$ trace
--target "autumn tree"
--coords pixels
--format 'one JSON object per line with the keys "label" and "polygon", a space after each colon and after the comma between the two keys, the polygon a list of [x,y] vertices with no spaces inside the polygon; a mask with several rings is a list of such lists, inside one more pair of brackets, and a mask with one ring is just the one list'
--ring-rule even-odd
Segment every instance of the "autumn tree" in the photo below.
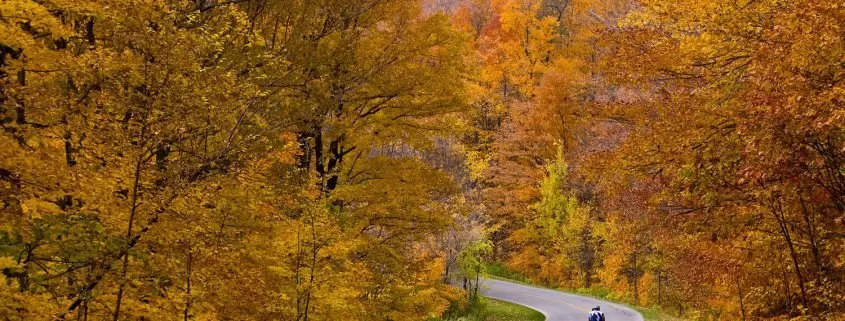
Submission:
{"label": "autumn tree", "polygon": [[2,214],[3,314],[15,319],[63,318],[119,320],[141,318],[221,319],[249,316],[258,319],[366,319],[370,316],[419,320],[444,309],[449,291],[440,283],[438,257],[419,246],[427,237],[448,227],[452,219],[448,203],[457,196],[451,178],[419,156],[431,146],[436,133],[445,133],[462,107],[462,38],[441,14],[423,14],[417,2],[353,1],[257,1],[43,2],[19,0],[0,3],[0,87]]}
{"label": "autumn tree", "polygon": [[841,8],[833,4],[810,1],[786,4],[767,1],[701,3],[689,1],[662,3],[644,1],[619,31],[618,51],[607,67],[625,71],[616,75],[628,85],[641,91],[637,102],[625,115],[637,123],[621,152],[627,169],[656,177],[666,185],[647,199],[665,217],[663,228],[682,232],[671,238],[671,265],[679,266],[671,276],[681,282],[696,280],[704,291],[683,293],[700,308],[733,311],[744,316],[810,315],[835,319],[840,307],[839,281],[841,256],[830,250],[841,232],[840,190],[836,187],[841,179],[836,150],[841,149],[841,122],[837,113],[838,64],[828,57],[838,52]]}

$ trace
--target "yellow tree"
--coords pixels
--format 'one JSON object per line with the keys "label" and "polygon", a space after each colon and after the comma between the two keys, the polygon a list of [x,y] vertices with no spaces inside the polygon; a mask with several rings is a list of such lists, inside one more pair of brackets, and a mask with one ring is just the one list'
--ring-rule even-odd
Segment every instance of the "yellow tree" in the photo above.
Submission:
{"label": "yellow tree", "polygon": [[[160,267],[147,261],[157,249],[150,239],[178,215],[176,205],[189,199],[202,182],[231,174],[252,147],[259,127],[256,102],[262,95],[253,75],[238,74],[248,57],[230,49],[235,42],[249,50],[253,39],[246,30],[243,17],[235,7],[220,5],[197,7],[183,3],[65,2],[7,1],[0,6],[2,61],[2,165],[5,205],[3,220],[3,257],[11,257],[15,263],[4,267],[4,277],[17,283],[19,291],[32,302],[9,300],[19,318],[35,315],[68,316],[121,319],[127,316],[157,315],[158,309],[149,304],[149,297],[167,295],[162,283],[171,278],[157,274]],[[261,125],[271,123],[273,118],[265,117]]]}
{"label": "yellow tree", "polygon": [[[285,259],[278,266],[296,279],[295,293],[281,292],[295,302],[294,319],[332,319],[334,313],[361,319],[374,316],[404,319],[423,318],[413,311],[442,309],[446,302],[438,296],[414,294],[423,291],[437,295],[442,289],[438,275],[430,273],[435,256],[418,249],[420,242],[451,224],[451,214],[443,208],[455,192],[448,177],[420,159],[431,146],[435,137],[448,135],[455,122],[453,115],[463,109],[463,36],[452,28],[444,15],[423,13],[417,1],[271,1],[254,9],[253,24],[270,46],[269,59],[282,62],[258,67],[280,77],[274,84],[282,93],[278,104],[296,106],[292,111],[280,108],[280,112],[290,114],[298,145],[297,166],[283,175],[295,177],[299,188],[310,191],[303,206],[292,210],[297,240],[284,240],[280,243],[292,250],[295,260]],[[362,274],[353,282],[348,276],[352,273]],[[421,300],[404,300],[410,296]]]}

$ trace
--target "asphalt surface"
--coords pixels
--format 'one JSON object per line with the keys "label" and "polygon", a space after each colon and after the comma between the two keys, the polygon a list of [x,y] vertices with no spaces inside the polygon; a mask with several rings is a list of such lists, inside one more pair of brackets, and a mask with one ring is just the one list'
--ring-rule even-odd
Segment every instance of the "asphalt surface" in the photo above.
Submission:
{"label": "asphalt surface", "polygon": [[592,307],[600,306],[606,317],[606,321],[643,321],[642,315],[635,311],[624,306],[597,299],[575,295],[554,290],[538,288],[520,284],[498,280],[486,279],[482,281],[482,293],[487,297],[511,302],[532,308],[546,315],[546,321],[587,321],[588,315]]}

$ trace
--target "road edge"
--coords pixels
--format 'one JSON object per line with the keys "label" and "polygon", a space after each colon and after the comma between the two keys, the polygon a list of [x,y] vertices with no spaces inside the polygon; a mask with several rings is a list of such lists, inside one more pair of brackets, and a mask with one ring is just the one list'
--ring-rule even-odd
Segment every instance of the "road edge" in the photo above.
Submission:
{"label": "road edge", "polygon": [[[515,280],[512,280],[496,276],[480,278],[485,281],[490,280],[505,282],[546,291],[551,291],[563,294],[596,300],[601,301],[603,305],[615,306],[618,310],[618,308],[626,309],[631,311],[638,315],[641,321],[645,321],[646,319],[642,313],[633,307],[623,303],[612,302],[605,299],[595,297],[581,294],[564,291],[562,290],[538,286]],[[523,306],[533,309],[543,314],[546,320],[548,320],[548,312],[544,311],[540,309],[523,303],[519,303],[504,299],[496,298],[492,298],[497,300],[504,301]]]}

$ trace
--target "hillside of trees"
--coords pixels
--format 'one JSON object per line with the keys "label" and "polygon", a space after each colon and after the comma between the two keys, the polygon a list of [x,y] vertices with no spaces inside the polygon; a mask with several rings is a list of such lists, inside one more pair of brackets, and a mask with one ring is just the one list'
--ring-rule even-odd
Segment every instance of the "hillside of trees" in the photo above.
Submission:
{"label": "hillside of trees", "polygon": [[499,262],[541,284],[567,289],[605,291],[610,298],[660,309],[689,320],[843,320],[845,305],[845,4],[820,0],[2,0],[0,12],[0,320],[431,320],[475,297],[485,262]]}

